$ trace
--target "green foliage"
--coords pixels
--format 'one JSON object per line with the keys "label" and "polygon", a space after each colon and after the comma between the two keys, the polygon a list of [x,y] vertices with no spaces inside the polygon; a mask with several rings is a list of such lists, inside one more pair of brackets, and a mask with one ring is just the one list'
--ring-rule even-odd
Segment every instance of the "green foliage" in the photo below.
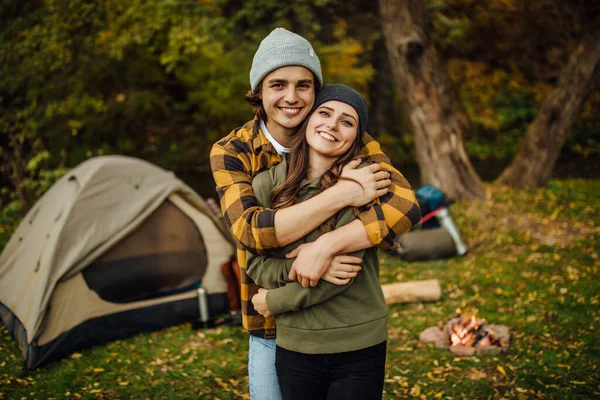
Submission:
{"label": "green foliage", "polygon": [[409,156],[406,151],[407,146],[397,136],[391,135],[386,132],[378,134],[377,139],[380,145],[384,149],[386,149],[386,153],[392,162],[400,160],[406,160]]}
{"label": "green foliage", "polygon": [[[251,109],[243,98],[248,88],[248,74],[253,54],[262,38],[277,25],[293,29],[313,40],[316,48],[323,53],[323,64],[330,67],[329,78],[365,88],[374,71],[361,56],[364,51],[362,44],[347,36],[343,21],[334,17],[337,1],[305,1],[287,4],[259,1],[237,2],[230,1],[200,2],[126,0],[126,1],[83,0],[28,2],[23,8],[20,1],[10,0],[0,5],[0,21],[5,21],[0,39],[0,61],[8,73],[0,75],[0,146],[3,162],[11,160],[22,167],[43,153],[45,167],[50,169],[74,166],[90,157],[105,154],[126,154],[148,159],[164,167],[178,169],[207,164],[210,145],[252,117]],[[18,137],[22,147],[21,159],[12,159],[11,137]],[[333,20],[340,27],[320,41],[316,39],[323,26],[329,26]],[[36,179],[41,176],[38,170],[28,169],[29,178]],[[21,180],[12,183],[19,187],[28,186]],[[3,171],[6,176],[18,176],[10,171]]]}
{"label": "green foliage", "polygon": [[472,22],[466,14],[456,13],[455,11],[457,7],[453,7],[452,1],[438,0],[433,0],[426,3],[427,12],[430,19],[430,26],[428,32],[429,38],[434,41],[440,49],[459,47],[464,45],[465,41],[469,39],[469,34],[471,34]]}
{"label": "green foliage", "polygon": [[[282,26],[302,34],[312,42],[321,58],[325,80],[347,83],[364,93],[371,107],[373,136],[380,135],[395,160],[411,158],[412,139],[407,121],[387,63],[375,2],[330,0],[283,2],[272,0],[233,1],[125,0],[57,0],[35,1],[7,0],[0,3],[0,60],[4,73],[0,74],[0,178],[13,189],[40,191],[25,180],[45,179],[42,170],[68,169],[91,157],[106,154],[125,154],[147,159],[166,168],[182,170],[206,167],[211,144],[252,117],[251,109],[244,100],[252,57],[261,39],[275,27]],[[552,0],[529,5],[515,0],[496,0],[489,3],[470,0],[428,0],[428,36],[451,63],[449,67],[474,126],[467,140],[468,153],[479,158],[510,157],[548,89],[577,38],[588,28],[595,11],[592,0],[560,6],[566,11],[558,14]],[[600,129],[596,110],[600,104],[597,92],[573,129],[565,151],[575,155],[592,156],[600,154]],[[30,164],[43,154],[44,162]],[[24,178],[15,167],[26,172]]]}
{"label": "green foliage", "polygon": [[[431,0],[427,2],[429,21],[427,34],[449,62],[448,68],[474,127],[465,142],[468,153],[475,158],[508,158],[514,154],[530,122],[534,119],[540,104],[551,89],[574,47],[584,34],[591,29],[595,29],[594,18],[600,15],[600,9],[592,0],[570,3],[558,3],[553,0],[542,0],[535,2],[526,2],[515,0],[495,0],[487,2],[479,2],[471,0]],[[600,154],[600,126],[596,111],[600,105],[600,92],[596,91],[584,106],[584,111],[573,127],[563,151],[563,155],[590,156]]]}
{"label": "green foliage", "polygon": [[586,103],[582,112],[579,118],[575,123],[571,134],[568,139],[567,147],[567,151],[586,158],[594,156],[596,157],[600,156],[600,114],[596,111],[600,109],[600,91],[596,91]]}
{"label": "green foliage", "polygon": [[21,219],[22,215],[22,211],[20,203],[17,201],[13,201],[5,206],[0,207],[0,253],[1,253],[12,234],[16,229]]}
{"label": "green foliage", "polygon": [[51,159],[49,151],[43,151],[30,158],[25,169],[28,173],[28,178],[23,181],[23,185],[29,193],[33,195],[34,200],[40,197],[61,177],[69,170],[65,168],[58,168],[52,169],[43,167]]}
{"label": "green foliage", "polygon": [[[448,70],[458,89],[462,103],[473,125],[466,139],[466,149],[471,156],[480,159],[506,159],[512,157],[516,152],[522,139],[530,124],[534,120],[541,103],[552,87],[542,82],[530,83],[520,72],[508,72],[502,69],[494,69],[481,62],[474,62],[462,59],[452,59],[448,64]],[[585,104],[583,112],[573,128],[562,154],[574,153],[585,157],[600,154],[600,120],[594,110],[600,107],[600,92],[596,92]]]}

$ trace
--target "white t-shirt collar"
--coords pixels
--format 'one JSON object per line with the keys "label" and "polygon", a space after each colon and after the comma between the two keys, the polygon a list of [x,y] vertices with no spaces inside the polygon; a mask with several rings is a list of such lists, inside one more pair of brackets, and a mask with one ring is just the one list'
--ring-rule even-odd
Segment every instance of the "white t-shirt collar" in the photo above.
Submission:
{"label": "white t-shirt collar", "polygon": [[262,119],[260,121],[260,128],[263,133],[265,136],[273,146],[279,155],[290,152],[290,148],[285,147],[278,142],[276,140],[270,133],[267,128],[266,125]]}

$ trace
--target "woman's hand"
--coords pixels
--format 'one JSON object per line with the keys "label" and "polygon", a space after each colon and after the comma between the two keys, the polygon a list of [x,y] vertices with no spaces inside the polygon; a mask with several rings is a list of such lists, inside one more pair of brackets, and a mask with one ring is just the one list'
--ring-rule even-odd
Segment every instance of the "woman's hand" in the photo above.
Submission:
{"label": "woman's hand", "polygon": [[347,200],[349,206],[362,206],[372,201],[388,192],[388,187],[391,183],[390,174],[386,171],[381,170],[381,166],[377,163],[372,164],[361,168],[356,168],[361,164],[361,159],[354,159],[345,165],[338,181],[333,187],[340,191],[339,195],[343,198]]}
{"label": "woman's hand", "polygon": [[347,285],[351,279],[357,276],[358,272],[362,269],[360,265],[363,261],[361,258],[344,255],[337,255],[332,261],[329,268],[322,277],[321,279],[336,285]]}
{"label": "woman's hand", "polygon": [[258,293],[252,297],[252,302],[255,310],[266,318],[272,315],[271,314],[268,308],[266,301],[266,297],[268,290],[263,288],[259,288]]}

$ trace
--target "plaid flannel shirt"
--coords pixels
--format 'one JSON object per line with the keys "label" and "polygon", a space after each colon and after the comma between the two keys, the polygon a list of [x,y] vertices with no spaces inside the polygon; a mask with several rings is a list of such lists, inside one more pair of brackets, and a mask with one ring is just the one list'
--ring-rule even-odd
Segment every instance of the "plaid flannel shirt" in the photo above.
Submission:
{"label": "plaid flannel shirt", "polygon": [[[254,119],[213,145],[210,155],[211,167],[225,220],[237,241],[237,256],[241,271],[242,322],[245,329],[252,335],[268,338],[275,337],[275,322],[273,317],[265,318],[254,310],[251,300],[259,288],[245,272],[246,262],[246,250],[256,254],[264,254],[266,250],[279,247],[276,238],[274,224],[275,210],[262,208],[259,204],[252,189],[252,179],[259,173],[281,162],[281,157],[259,128],[259,119]],[[388,193],[377,200],[364,206],[356,208],[355,213],[365,226],[368,235],[373,245],[383,250],[388,250],[397,246],[393,240],[396,236],[407,231],[420,220],[421,214],[413,191],[401,173],[391,166],[388,158],[382,153],[378,143],[365,133],[363,140],[364,144],[363,152],[369,155],[372,161],[380,163],[383,169],[391,173],[392,184]]]}

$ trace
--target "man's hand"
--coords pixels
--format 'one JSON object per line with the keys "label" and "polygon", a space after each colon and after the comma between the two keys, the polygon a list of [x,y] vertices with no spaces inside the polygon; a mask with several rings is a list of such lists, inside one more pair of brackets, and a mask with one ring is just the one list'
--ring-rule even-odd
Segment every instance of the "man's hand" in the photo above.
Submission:
{"label": "man's hand", "polygon": [[363,268],[359,265],[364,261],[360,258],[346,255],[339,255],[334,257],[330,266],[321,279],[336,285],[347,285],[351,279],[357,276],[359,271]]}
{"label": "man's hand", "polygon": [[255,310],[266,318],[272,315],[271,314],[268,308],[266,301],[266,297],[268,290],[263,288],[259,288],[257,294],[252,297],[252,302]]}
{"label": "man's hand", "polygon": [[289,274],[289,279],[298,281],[303,287],[316,286],[319,280],[330,266],[335,254],[331,254],[329,249],[325,246],[322,240],[317,241],[301,245],[291,252],[286,255],[286,258],[292,258],[296,257]]}
{"label": "man's hand", "polygon": [[388,172],[382,170],[380,165],[376,163],[357,169],[362,160],[359,159],[353,159],[343,169],[339,181],[332,187],[339,191],[339,196],[348,200],[348,206],[362,206],[387,193],[388,187],[391,183],[390,176]]}

